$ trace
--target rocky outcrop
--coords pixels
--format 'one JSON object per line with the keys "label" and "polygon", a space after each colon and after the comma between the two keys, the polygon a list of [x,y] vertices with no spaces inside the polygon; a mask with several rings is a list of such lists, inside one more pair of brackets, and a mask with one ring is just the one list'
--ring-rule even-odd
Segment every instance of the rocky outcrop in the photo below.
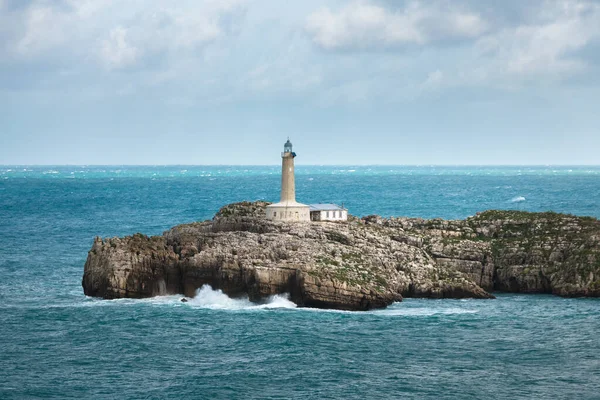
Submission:
{"label": "rocky outcrop", "polygon": [[553,293],[564,296],[600,296],[600,224],[598,220],[550,213],[535,214],[510,211],[488,211],[462,221],[427,220],[411,218],[351,217],[348,222],[288,223],[265,220],[265,202],[231,204],[223,207],[212,220],[176,226],[157,238],[138,234],[123,238],[95,239],[84,268],[83,285],[85,294],[104,298],[139,297],[180,293],[191,296],[205,283],[232,296],[246,295],[255,302],[274,294],[289,293],[291,300],[301,306],[355,310],[364,310],[385,306],[404,297],[459,298],[492,298],[491,290],[538,293]]}
{"label": "rocky outcrop", "polygon": [[600,221],[590,217],[579,217],[551,212],[535,213],[516,211],[487,211],[462,221],[428,220],[403,218],[382,220],[382,225],[404,230],[414,242],[434,258],[438,265],[443,265],[461,272],[474,282],[486,290],[510,292],[554,294],[567,297],[600,297]]}

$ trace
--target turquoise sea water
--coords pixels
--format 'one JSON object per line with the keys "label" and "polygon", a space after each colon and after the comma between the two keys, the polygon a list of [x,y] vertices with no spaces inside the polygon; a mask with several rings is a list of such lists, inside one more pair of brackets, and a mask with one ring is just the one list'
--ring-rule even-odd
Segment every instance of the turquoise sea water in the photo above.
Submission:
{"label": "turquoise sea water", "polygon": [[[0,398],[356,398],[600,398],[600,301],[592,299],[565,299],[549,296],[499,295],[497,300],[406,300],[387,309],[364,313],[298,309],[282,295],[258,305],[204,288],[191,303],[180,303],[178,295],[142,300],[103,301],[84,297],[80,284],[86,255],[95,235],[110,236],[138,233],[158,234],[175,224],[211,218],[221,205],[238,200],[278,200],[279,167],[199,166],[154,166],[58,167],[0,166]],[[462,218],[490,208],[539,211],[550,210],[600,217],[600,167],[431,167],[297,166],[297,196],[303,202],[343,202],[353,214],[401,215],[427,217]]]}

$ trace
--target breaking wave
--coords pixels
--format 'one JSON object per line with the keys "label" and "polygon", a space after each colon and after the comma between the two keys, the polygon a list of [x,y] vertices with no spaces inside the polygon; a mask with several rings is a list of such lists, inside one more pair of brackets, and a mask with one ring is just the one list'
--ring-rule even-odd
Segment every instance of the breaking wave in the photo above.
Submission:
{"label": "breaking wave", "polygon": [[289,300],[289,296],[286,294],[269,296],[265,301],[258,303],[251,302],[248,298],[231,298],[222,292],[222,290],[215,290],[209,285],[204,285],[196,291],[196,295],[188,301],[190,305],[203,308],[229,310],[261,309],[278,308],[297,308],[296,304]]}
{"label": "breaking wave", "polygon": [[526,198],[522,196],[517,196],[510,200],[511,203],[515,203],[522,202],[526,201]]}

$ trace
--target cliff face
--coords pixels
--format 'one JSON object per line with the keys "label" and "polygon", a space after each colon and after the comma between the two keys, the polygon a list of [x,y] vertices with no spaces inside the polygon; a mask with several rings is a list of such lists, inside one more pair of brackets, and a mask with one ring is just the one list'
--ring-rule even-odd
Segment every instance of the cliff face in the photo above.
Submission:
{"label": "cliff face", "polygon": [[530,213],[489,211],[463,221],[428,220],[405,218],[383,219],[379,217],[352,218],[346,223],[285,223],[265,220],[266,202],[232,204],[222,208],[212,221],[176,226],[157,238],[137,234],[127,238],[95,239],[84,268],[83,285],[85,294],[104,298],[143,297],[178,292],[190,297],[204,284],[221,289],[230,296],[247,295],[255,302],[272,294],[289,293],[291,300],[301,306],[359,310],[382,307],[406,297],[459,298],[493,298],[487,291],[495,290],[538,293],[554,293],[565,296],[600,296],[600,222],[594,219],[547,213]]}
{"label": "cliff face", "polygon": [[577,296],[600,297],[600,220],[588,217],[578,217],[550,212],[542,213],[533,213],[514,211],[487,211],[462,221],[427,220],[399,218],[381,221],[383,225],[395,227],[419,236],[423,241],[420,246],[435,259],[438,265],[444,265],[462,272],[484,289],[511,292],[536,293],[549,293],[565,296]]}

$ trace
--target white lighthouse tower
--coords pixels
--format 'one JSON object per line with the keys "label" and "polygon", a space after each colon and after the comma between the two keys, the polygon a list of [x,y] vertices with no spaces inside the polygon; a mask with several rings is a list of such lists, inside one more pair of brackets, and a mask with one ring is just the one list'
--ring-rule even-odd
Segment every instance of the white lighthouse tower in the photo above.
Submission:
{"label": "white lighthouse tower", "polygon": [[282,166],[281,195],[280,202],[267,206],[266,212],[267,218],[271,220],[290,221],[310,221],[310,209],[308,205],[303,204],[296,202],[295,195],[294,160],[296,156],[292,149],[292,144],[288,139],[284,146],[284,150],[282,154]]}

